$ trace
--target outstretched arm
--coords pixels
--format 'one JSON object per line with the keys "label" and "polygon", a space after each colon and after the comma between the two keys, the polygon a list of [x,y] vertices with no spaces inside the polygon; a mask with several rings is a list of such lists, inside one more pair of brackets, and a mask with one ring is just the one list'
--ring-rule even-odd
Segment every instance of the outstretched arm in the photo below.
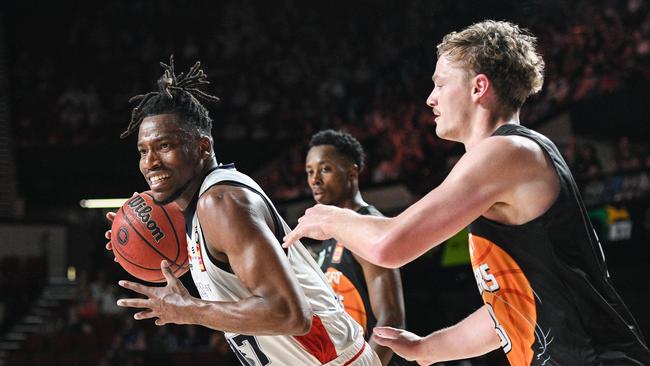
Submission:
{"label": "outstretched arm", "polygon": [[252,335],[276,335],[280,334],[301,335],[309,331],[311,324],[311,310],[286,257],[272,231],[272,222],[269,211],[260,197],[244,188],[216,185],[202,195],[197,207],[198,216],[212,257],[227,263],[241,282],[250,292],[250,296],[238,301],[208,301],[191,297],[186,291],[178,290],[180,283],[176,278],[168,278],[168,286],[156,293],[142,285],[135,286],[131,283],[122,280],[122,285],[150,297],[149,303],[132,299],[119,300],[122,306],[149,308],[137,314],[135,319],[158,318],[157,324],[171,323],[186,324],[197,324],[223,331]]}
{"label": "outstretched arm", "polygon": [[322,239],[334,237],[347,248],[356,254],[372,263],[385,267],[396,268],[406,264],[458,232],[491,207],[498,199],[503,187],[482,175],[489,174],[481,156],[468,154],[458,164],[442,184],[394,218],[366,216],[359,215],[352,211],[331,206],[317,205],[307,210],[304,216],[299,219],[297,227],[284,239],[285,245],[292,243],[304,236]]}
{"label": "outstretched arm", "polygon": [[490,315],[486,305],[485,305],[454,326],[437,331],[425,337],[420,337],[407,331],[393,328],[376,328],[373,337],[377,343],[391,348],[399,355],[408,360],[416,361],[421,365],[428,365],[438,362],[464,359],[482,355],[496,349],[500,346],[500,341],[495,330],[495,324]]}
{"label": "outstretched arm", "polygon": [[[462,157],[448,176],[439,186],[393,219],[359,215],[349,210],[329,206],[317,205],[307,210],[294,230],[284,238],[284,245],[288,246],[305,236],[323,240],[332,237],[356,254],[377,265],[394,268],[406,264],[449,238],[486,212],[497,203],[506,214],[508,220],[516,222],[529,215],[534,217],[548,208],[550,199],[554,199],[548,177],[557,185],[557,178],[547,164],[543,152],[534,142],[523,143],[511,137],[498,136],[486,139]],[[515,196],[528,205],[518,204]],[[536,208],[539,212],[531,213]]]}

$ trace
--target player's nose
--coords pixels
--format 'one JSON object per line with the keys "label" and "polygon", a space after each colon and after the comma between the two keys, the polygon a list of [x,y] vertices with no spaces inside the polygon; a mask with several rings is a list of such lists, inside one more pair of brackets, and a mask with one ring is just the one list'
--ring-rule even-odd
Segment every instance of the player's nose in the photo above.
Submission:
{"label": "player's nose", "polygon": [[153,170],[160,167],[161,165],[161,161],[159,155],[154,152],[149,152],[141,159],[143,167],[147,170]]}
{"label": "player's nose", "polygon": [[437,104],[437,97],[435,91],[435,89],[433,89],[426,100],[427,107],[428,106],[432,108],[436,106]]}
{"label": "player's nose", "polygon": [[317,173],[315,173],[308,177],[308,184],[312,187],[316,187],[322,185],[322,180],[319,174]]}

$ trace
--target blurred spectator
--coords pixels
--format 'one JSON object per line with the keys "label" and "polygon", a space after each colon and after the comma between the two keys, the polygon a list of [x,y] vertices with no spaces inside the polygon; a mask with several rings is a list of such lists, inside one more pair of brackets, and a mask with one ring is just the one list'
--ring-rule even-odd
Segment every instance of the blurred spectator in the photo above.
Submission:
{"label": "blurred spectator", "polygon": [[127,350],[132,351],[143,351],[147,350],[147,337],[145,332],[142,328],[138,327],[134,320],[130,317],[127,317],[125,327],[123,331],[121,341],[118,348]]}
{"label": "blurred spectator", "polygon": [[175,335],[175,334],[170,331],[171,327],[168,326],[155,327],[155,332],[149,343],[149,348],[152,352],[161,353],[167,353],[176,351],[178,348],[178,340]]}
{"label": "blurred spectator", "polygon": [[106,271],[100,268],[97,272],[97,279],[91,283],[90,288],[92,298],[94,302],[98,304],[98,311],[102,314],[118,314],[123,312],[123,308],[117,306],[117,295],[119,291],[118,287],[112,282],[107,282]]}
{"label": "blurred spectator", "polygon": [[182,327],[182,333],[179,339],[178,345],[179,349],[186,351],[201,351],[207,348],[207,342],[200,337],[199,330],[199,326],[190,325]]}
{"label": "blurred spectator", "polygon": [[615,171],[628,171],[638,169],[641,167],[641,156],[639,152],[631,145],[627,136],[623,136],[619,138],[614,154],[613,169]]}
{"label": "blurred spectator", "polygon": [[572,170],[577,178],[588,178],[596,176],[601,173],[603,169],[602,164],[598,156],[598,153],[594,145],[590,143],[585,143],[580,145],[574,159]]}

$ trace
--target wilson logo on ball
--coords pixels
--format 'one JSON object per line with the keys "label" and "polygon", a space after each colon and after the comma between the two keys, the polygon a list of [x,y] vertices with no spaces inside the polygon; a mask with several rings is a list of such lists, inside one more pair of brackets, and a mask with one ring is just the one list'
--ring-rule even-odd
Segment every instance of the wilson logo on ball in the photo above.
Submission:
{"label": "wilson logo on ball", "polygon": [[174,274],[178,277],[188,270],[188,257],[184,215],[176,203],[172,202],[165,205],[156,204],[150,192],[143,192],[126,201],[116,213],[111,226],[112,233],[111,238],[112,247],[115,259],[128,273],[142,280],[156,283],[167,282],[161,270],[161,263],[163,259],[168,261]]}
{"label": "wilson logo on ball", "polygon": [[151,218],[152,207],[145,202],[144,198],[138,195],[129,200],[128,205],[129,207],[133,208],[133,210],[137,215],[137,216],[151,234],[156,242],[160,242],[164,238],[165,234],[161,230],[157,222]]}
{"label": "wilson logo on ball", "polygon": [[117,233],[117,239],[120,244],[125,245],[128,241],[129,237],[128,230],[126,226],[121,226]]}

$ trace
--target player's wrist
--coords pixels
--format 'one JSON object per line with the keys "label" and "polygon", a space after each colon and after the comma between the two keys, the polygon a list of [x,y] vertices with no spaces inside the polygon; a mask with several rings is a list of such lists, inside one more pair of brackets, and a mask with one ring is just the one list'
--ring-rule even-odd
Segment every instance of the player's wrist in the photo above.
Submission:
{"label": "player's wrist", "polygon": [[443,360],[434,357],[435,353],[436,343],[441,335],[434,333],[424,337],[419,337],[415,342],[414,348],[416,356],[417,354],[416,360],[425,361],[429,363],[435,363]]}
{"label": "player's wrist", "polygon": [[347,209],[340,208],[335,206],[329,206],[328,209],[329,209],[323,220],[319,224],[320,230],[329,237],[335,238],[337,235],[336,229],[342,227],[340,226],[348,221],[348,214],[354,212]]}
{"label": "player's wrist", "polygon": [[183,303],[183,306],[179,310],[179,317],[181,321],[181,324],[192,325],[203,325],[206,323],[206,319],[209,319],[209,315],[212,311],[211,310],[211,304],[199,298],[196,298],[192,296],[188,296]]}

